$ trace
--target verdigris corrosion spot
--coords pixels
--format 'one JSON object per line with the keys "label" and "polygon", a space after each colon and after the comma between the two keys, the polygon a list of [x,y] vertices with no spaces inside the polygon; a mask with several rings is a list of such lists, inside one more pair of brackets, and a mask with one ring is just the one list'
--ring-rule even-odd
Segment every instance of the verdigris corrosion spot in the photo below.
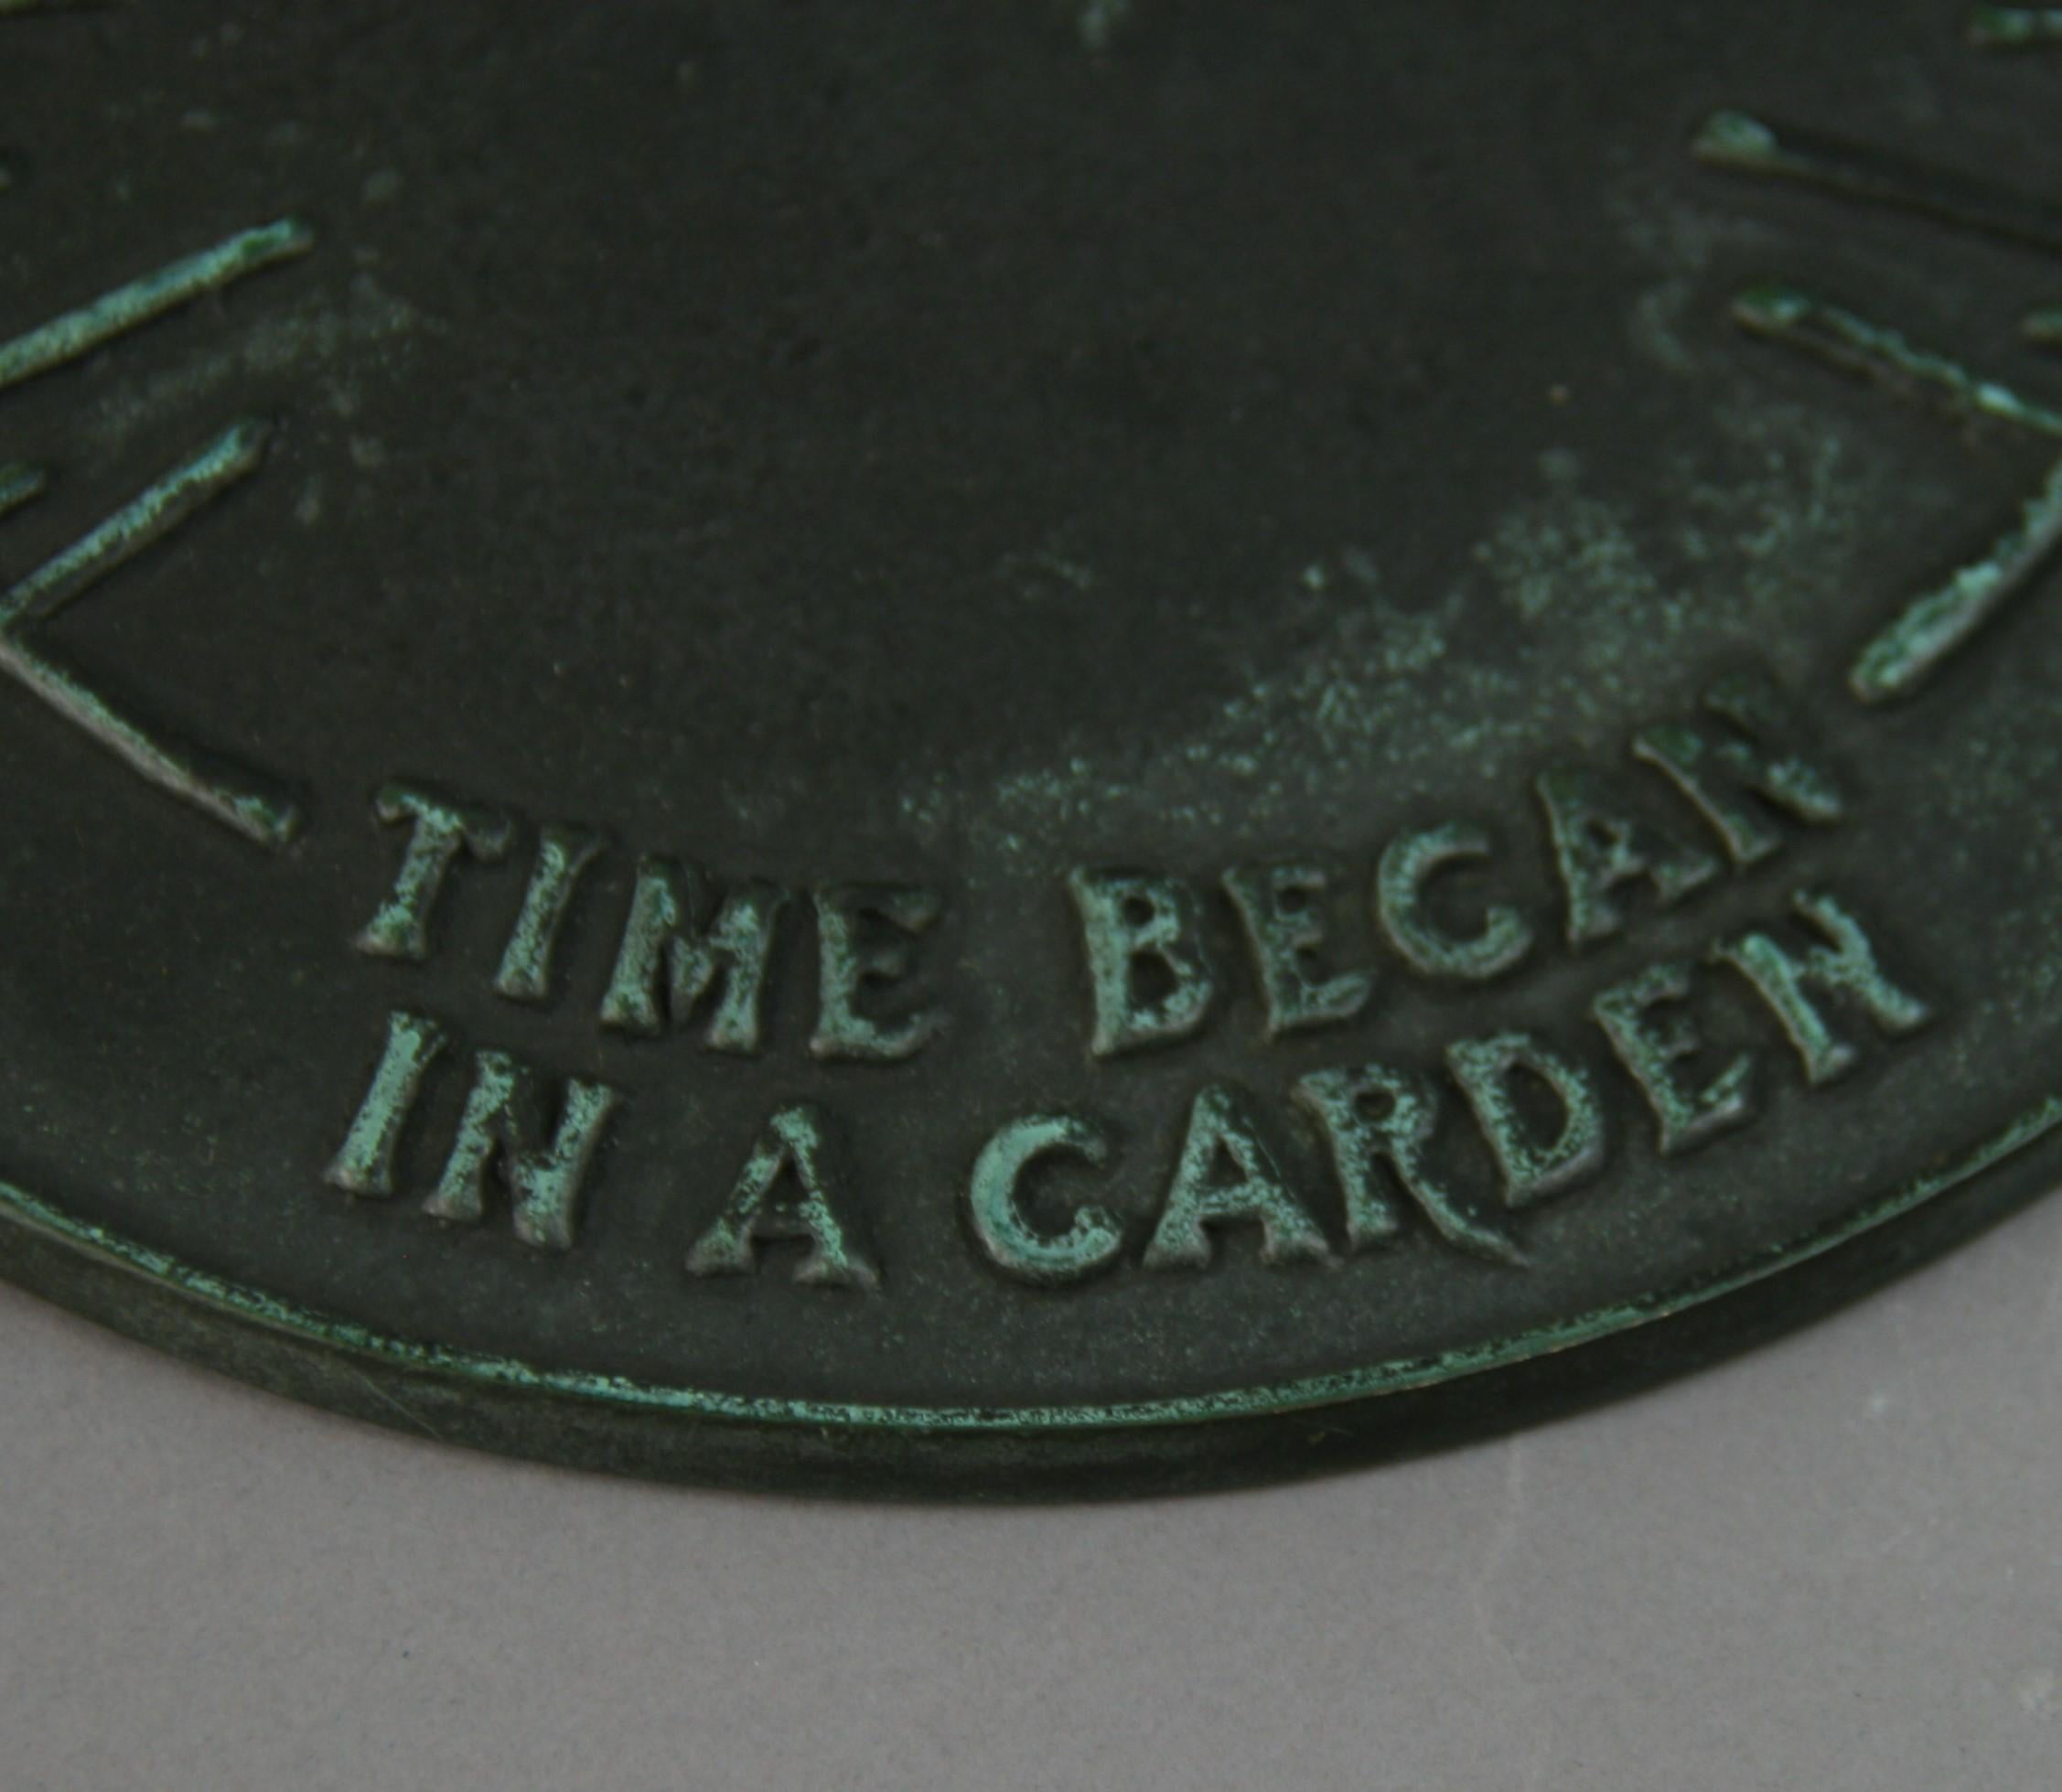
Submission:
{"label": "verdigris corrosion spot", "polygon": [[[733,10],[718,20],[451,5],[287,9],[198,65],[165,9],[0,4],[39,75],[9,106],[0,319],[0,828],[9,845],[0,1272],[167,1347],[337,1408],[522,1454],[738,1486],[1004,1497],[1200,1487],[1359,1460],[1503,1428],[1744,1346],[1899,1270],[2054,1183],[2062,1085],[2062,496],[2053,15],[1935,0],[1684,7],[1371,8],[1344,0]],[[1885,58],[1923,64],[1945,123],[1918,145]],[[1598,49],[1574,82],[1534,47],[1556,32]],[[133,129],[83,133],[118,88]]]}

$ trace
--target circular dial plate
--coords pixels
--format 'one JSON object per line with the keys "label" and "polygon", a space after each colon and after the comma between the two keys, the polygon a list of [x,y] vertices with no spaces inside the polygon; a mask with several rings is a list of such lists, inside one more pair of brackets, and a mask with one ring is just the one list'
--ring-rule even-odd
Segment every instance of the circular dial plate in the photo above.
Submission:
{"label": "circular dial plate", "polygon": [[2062,1121],[2062,650],[2053,564],[2062,535],[2062,219],[2055,16],[1951,4],[1369,9],[1334,0],[1006,0],[922,8],[219,6],[161,3],[108,12],[0,4],[7,59],[0,323],[0,808],[9,939],[0,964],[0,1269],[137,1333],[302,1395],[446,1437],[654,1473],[843,1489],[1078,1492],[1253,1476],[1507,1422],[1759,1336],[2038,1191]]}

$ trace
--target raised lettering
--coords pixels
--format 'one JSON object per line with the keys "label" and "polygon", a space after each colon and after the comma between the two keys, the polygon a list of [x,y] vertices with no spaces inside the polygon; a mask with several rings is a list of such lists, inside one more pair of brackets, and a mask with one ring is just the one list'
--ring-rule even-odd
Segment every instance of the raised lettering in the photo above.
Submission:
{"label": "raised lettering", "polygon": [[[1504,1205],[1515,1209],[1528,1207],[1593,1179],[1605,1164],[1607,1135],[1602,1104],[1587,1070],[1530,1033],[1512,1032],[1487,1038],[1455,1042],[1446,1050],[1448,1067],[1476,1117],[1502,1174]],[[1529,1078],[1556,1100],[1561,1114],[1559,1132],[1543,1140],[1514,1099],[1513,1082],[1519,1076]]]}
{"label": "raised lettering", "polygon": [[[757,1273],[759,1243],[803,1240],[811,1249],[792,1275],[796,1282],[816,1286],[871,1290],[879,1285],[879,1272],[855,1242],[853,1225],[838,1210],[848,1203],[841,1184],[829,1115],[813,1104],[793,1104],[775,1111],[754,1147],[721,1214],[695,1242],[685,1262],[689,1273],[698,1276]],[[790,1176],[799,1192],[797,1199],[774,1200],[776,1187]]]}
{"label": "raised lettering", "polygon": [[365,1095],[338,1154],[325,1172],[325,1180],[331,1186],[357,1196],[381,1198],[394,1195],[396,1158],[399,1143],[428,1070],[447,1043],[444,1030],[426,1017],[397,1011],[390,1014],[386,1041]]}
{"label": "raised lettering", "polygon": [[1434,1176],[1425,1163],[1425,1149],[1438,1123],[1439,1093],[1427,1079],[1371,1063],[1351,1071],[1325,1071],[1307,1076],[1295,1085],[1292,1097],[1320,1126],[1345,1196],[1348,1240],[1356,1250],[1391,1241],[1402,1229],[1397,1209],[1377,1186],[1375,1164],[1386,1161],[1397,1183],[1424,1213],[1443,1239],[1461,1249],[1501,1263],[1518,1265],[1523,1261],[1517,1245],[1503,1234],[1467,1217]]}
{"label": "raised lettering", "polygon": [[1526,958],[1534,940],[1531,928],[1516,910],[1500,905],[1487,909],[1480,930],[1471,939],[1457,938],[1434,924],[1425,914],[1425,891],[1434,873],[1454,863],[1488,857],[1493,848],[1486,831],[1467,823],[1455,823],[1403,833],[1393,840],[1382,856],[1377,878],[1377,913],[1385,932],[1405,961],[1424,975],[1484,982],[1510,971]]}
{"label": "raised lettering", "polygon": [[[1217,980],[1200,937],[1200,903],[1186,880],[1102,870],[1077,869],[1068,881],[1080,919],[1093,996],[1092,1055],[1104,1057],[1188,1038],[1203,1028],[1216,996]],[[1150,967],[1164,987],[1155,995],[1143,993],[1141,972]]]}
{"label": "raised lettering", "polygon": [[1671,1155],[1690,1149],[1750,1119],[1754,1056],[1743,1052],[1714,1079],[1699,1091],[1687,1089],[1673,1067],[1697,1051],[1702,1043],[1692,1025],[1684,1017],[1658,1023],[1650,1017],[1654,1009],[1688,1000],[1693,982],[1692,967],[1678,961],[1653,966],[1638,977],[1597,996],[1591,1010],[1622,1063],[1637,1082],[1657,1118],[1660,1152]]}
{"label": "raised lettering", "polygon": [[1721,867],[1713,857],[1667,834],[1620,799],[1610,780],[1589,769],[1563,768],[1543,774],[1537,785],[1567,898],[1567,937],[1571,946],[1583,947],[1611,937],[1623,929],[1627,918],[1614,891],[1636,878],[1649,881],[1664,907],[1676,903],[1717,875]]}
{"label": "raised lettering", "polygon": [[1092,1205],[1075,1211],[1064,1233],[1051,1234],[1036,1229],[1026,1218],[1021,1190],[1030,1167],[1041,1158],[1068,1154],[1100,1168],[1109,1156],[1109,1141],[1102,1128],[1090,1121],[1065,1115],[1038,1115],[1008,1122],[986,1143],[976,1161],[970,1186],[970,1211],[974,1233],[988,1259],[1007,1274],[1035,1284],[1053,1285],[1078,1281],[1108,1266],[1123,1248],[1123,1230],[1105,1209]]}
{"label": "raised lettering", "polygon": [[607,837],[600,832],[575,825],[549,824],[542,829],[536,859],[515,928],[507,944],[495,980],[496,992],[510,1000],[539,1003],[548,999],[553,955],[577,885],[606,848]]}
{"label": "raised lettering", "polygon": [[[1210,1231],[1222,1225],[1257,1223],[1262,1230],[1261,1256],[1267,1264],[1326,1261],[1330,1255],[1323,1233],[1287,1185],[1275,1157],[1262,1139],[1246,1096],[1230,1085],[1212,1085],[1195,1098],[1168,1199],[1143,1260],[1147,1269],[1208,1269],[1216,1256]],[[1230,1164],[1232,1179],[1219,1177],[1219,1163]]]}
{"label": "raised lettering", "polygon": [[539,1123],[543,1094],[542,1076],[505,1052],[484,1050],[476,1055],[474,1078],[456,1138],[436,1188],[423,1209],[439,1219],[476,1225],[484,1218],[489,1175],[497,1165],[511,1196],[514,1236],[527,1245],[563,1252],[573,1246],[586,1177],[621,1094],[604,1084],[575,1078],[566,1081],[558,1121],[547,1144]]}
{"label": "raised lettering", "polygon": [[1306,861],[1234,868],[1221,881],[1241,921],[1262,986],[1268,1038],[1350,1021],[1366,1005],[1374,985],[1370,974],[1357,971],[1325,979],[1316,960],[1326,940],[1323,906],[1329,885],[1326,870]]}
{"label": "raised lettering", "polygon": [[412,822],[410,837],[390,895],[353,942],[359,950],[369,955],[420,962],[429,958],[431,919],[449,873],[461,852],[478,862],[494,864],[507,853],[513,830],[508,817],[489,808],[456,801],[423,785],[396,781],[382,788],[375,797],[374,816],[382,826]]}
{"label": "raised lettering", "polygon": [[[936,1006],[914,1012],[897,1024],[887,1025],[862,1013],[857,1005],[864,986],[895,982],[909,973],[912,939],[929,930],[944,910],[938,892],[918,886],[838,885],[820,886],[813,894],[819,926],[820,970],[818,1021],[809,1049],[821,1060],[896,1063],[915,1057],[944,1029],[947,1015]],[[883,924],[908,937],[889,941],[865,939],[868,922]]]}
{"label": "raised lettering", "polygon": [[699,868],[653,855],[640,862],[627,923],[599,1016],[601,1025],[637,1036],[653,1036],[688,1021],[721,977],[722,991],[703,1039],[707,1049],[747,1056],[761,1050],[768,974],[776,923],[787,898],[784,893],[769,885],[752,881],[731,892],[705,923],[713,901],[706,875]]}
{"label": "raised lettering", "polygon": [[1829,895],[1800,893],[1793,906],[1828,941],[1799,958],[1759,931],[1717,946],[1713,957],[1739,970],[1773,1010],[1799,1054],[1809,1084],[1815,1087],[1835,1080],[1854,1068],[1860,1056],[1855,1047],[1833,1034],[1808,992],[1814,989],[1848,997],[1886,1035],[1897,1038],[1917,1030],[1932,1018],[1928,1005],[1888,980],[1864,931],[1846,909]]}
{"label": "raised lettering", "polygon": [[1666,775],[1708,820],[1737,866],[1752,866],[1777,851],[1784,839],[1748,795],[1811,826],[1830,826],[1842,819],[1844,804],[1831,778],[1797,753],[1767,745],[1784,731],[1780,699],[1766,680],[1741,675],[1724,680],[1705,695],[1705,706],[1741,731],[1716,742],[1699,727],[1677,724],[1649,730],[1635,738],[1633,754]]}

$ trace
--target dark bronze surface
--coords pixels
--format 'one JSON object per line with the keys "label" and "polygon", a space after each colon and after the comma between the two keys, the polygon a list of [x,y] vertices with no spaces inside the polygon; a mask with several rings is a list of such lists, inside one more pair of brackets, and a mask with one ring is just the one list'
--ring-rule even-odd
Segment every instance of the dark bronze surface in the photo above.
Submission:
{"label": "dark bronze surface", "polygon": [[1939,1],[1702,6],[985,0],[927,6],[0,5],[0,810],[8,946],[0,964],[0,1270],[115,1325],[269,1386],[438,1437],[642,1473],[835,1491],[1039,1495],[1206,1486],[1425,1446],[1649,1381],[1826,1307],[2051,1185],[2062,1167],[2061,456],[2062,20]]}

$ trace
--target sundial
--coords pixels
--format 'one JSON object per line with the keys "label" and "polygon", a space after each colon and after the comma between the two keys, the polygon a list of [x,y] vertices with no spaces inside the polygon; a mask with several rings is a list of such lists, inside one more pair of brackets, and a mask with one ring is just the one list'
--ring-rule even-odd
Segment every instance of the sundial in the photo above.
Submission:
{"label": "sundial", "polygon": [[1305,1472],[1483,1433],[1646,1385],[1823,1311],[2041,1194],[2062,1175],[2062,12],[1955,4],[1369,7],[1335,0],[959,0],[929,7],[0,5],[0,800],[8,947],[0,963],[0,1272],[135,1336],[273,1389],[436,1439],[662,1477],[830,1492],[1026,1497],[1184,1488]]}

